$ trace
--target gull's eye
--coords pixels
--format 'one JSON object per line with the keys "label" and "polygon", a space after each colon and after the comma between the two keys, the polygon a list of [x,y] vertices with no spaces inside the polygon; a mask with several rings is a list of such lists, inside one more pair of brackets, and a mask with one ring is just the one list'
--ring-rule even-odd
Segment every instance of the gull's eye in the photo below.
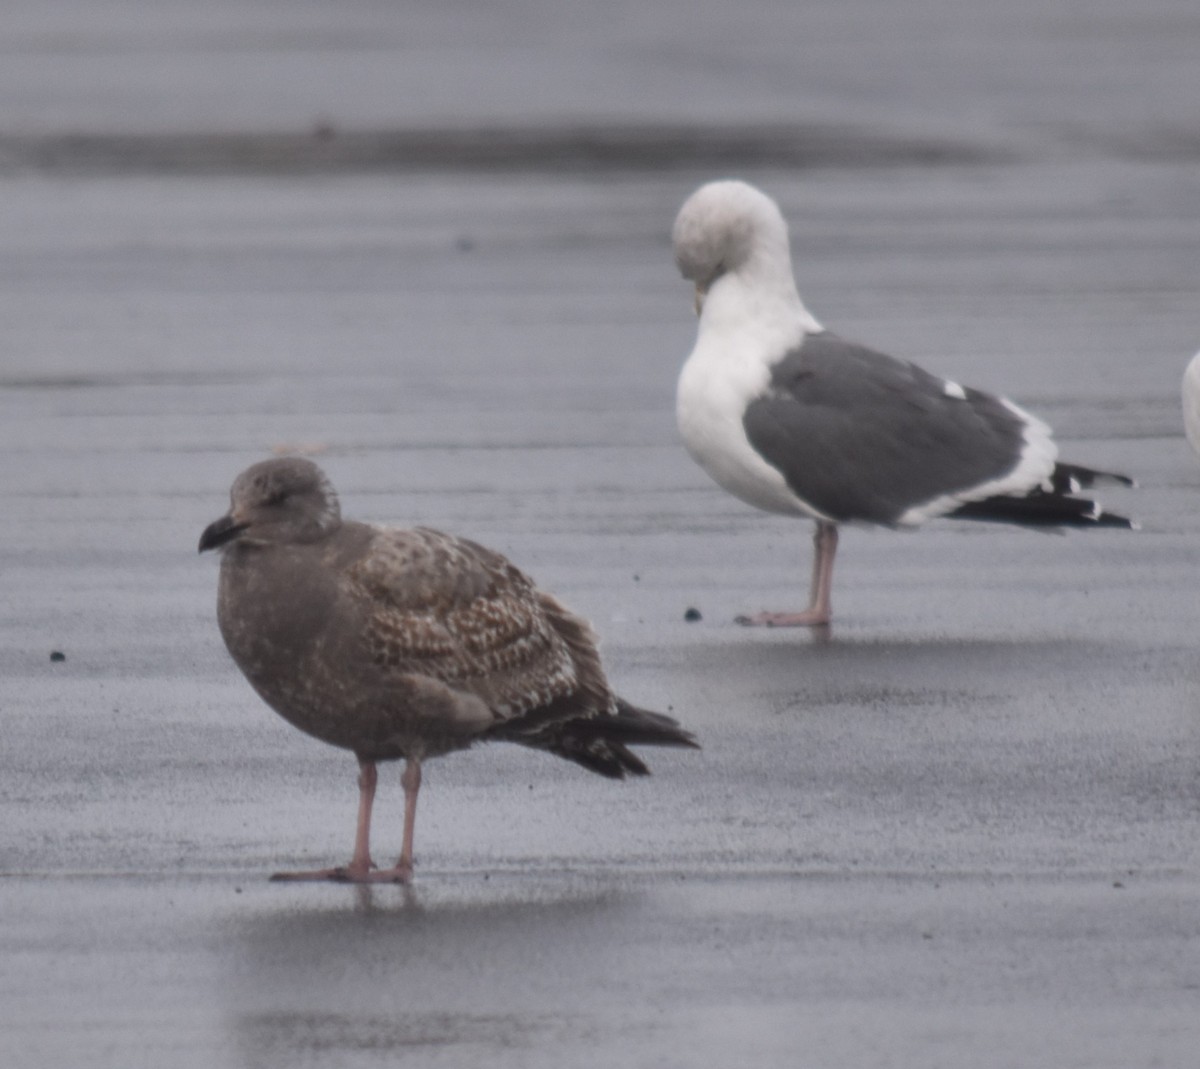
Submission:
{"label": "gull's eye", "polygon": [[272,507],[282,505],[287,499],[289,495],[285,489],[275,489],[264,495],[262,502],[263,507]]}

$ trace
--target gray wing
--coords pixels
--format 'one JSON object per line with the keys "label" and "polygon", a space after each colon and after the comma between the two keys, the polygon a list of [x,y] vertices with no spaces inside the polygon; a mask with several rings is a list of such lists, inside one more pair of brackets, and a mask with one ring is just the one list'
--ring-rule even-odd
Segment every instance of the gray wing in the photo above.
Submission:
{"label": "gray wing", "polygon": [[[591,631],[533,586],[532,581],[502,556],[472,542],[426,528],[408,530],[376,528],[368,550],[347,572],[359,598],[367,599],[366,636],[371,659],[389,674],[425,676],[481,698],[499,720],[507,720],[577,693],[591,681],[570,641],[578,634],[586,647]],[[564,637],[558,616],[576,624]],[[600,679],[604,707],[613,701]]]}
{"label": "gray wing", "polygon": [[1025,418],[990,394],[949,383],[919,368],[824,332],[812,335],[774,366],[769,393],[748,405],[743,424],[752,446],[784,476],[790,488],[804,501],[833,520],[893,524],[908,508],[994,480],[1012,471],[1023,455]]}

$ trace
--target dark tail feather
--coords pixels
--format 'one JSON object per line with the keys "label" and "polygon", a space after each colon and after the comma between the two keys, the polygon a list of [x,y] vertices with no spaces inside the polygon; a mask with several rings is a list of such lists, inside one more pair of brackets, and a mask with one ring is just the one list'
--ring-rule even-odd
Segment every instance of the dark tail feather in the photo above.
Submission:
{"label": "dark tail feather", "polygon": [[1063,495],[1073,494],[1086,489],[1090,489],[1099,483],[1108,483],[1132,488],[1136,486],[1135,480],[1122,474],[1098,471],[1074,464],[1058,463],[1051,476],[1051,481],[1053,493]]}
{"label": "dark tail feather", "polygon": [[609,778],[621,779],[628,775],[649,775],[649,770],[643,761],[627,747],[637,745],[652,745],[700,748],[693,736],[668,716],[639,709],[618,698],[616,714],[583,715],[560,721],[541,724],[536,731],[529,733],[508,732],[502,737],[553,753]]}
{"label": "dark tail feather", "polygon": [[563,745],[550,751],[574,762],[591,771],[612,779],[623,779],[628,775],[645,776],[650,774],[650,770],[638,756],[621,744],[595,739],[584,742],[565,734],[563,738]]}
{"label": "dark tail feather", "polygon": [[998,496],[964,504],[947,515],[954,518],[1001,522],[1040,527],[1112,527],[1132,529],[1137,525],[1127,517],[1106,511],[1094,500],[1069,497],[1061,493],[1048,493],[1038,490],[1025,497]]}
{"label": "dark tail feather", "polygon": [[597,722],[603,725],[604,737],[612,741],[619,741],[628,745],[650,745],[683,747],[699,749],[699,745],[692,734],[682,728],[676,720],[666,715],[638,708],[618,697],[616,716],[596,718]]}

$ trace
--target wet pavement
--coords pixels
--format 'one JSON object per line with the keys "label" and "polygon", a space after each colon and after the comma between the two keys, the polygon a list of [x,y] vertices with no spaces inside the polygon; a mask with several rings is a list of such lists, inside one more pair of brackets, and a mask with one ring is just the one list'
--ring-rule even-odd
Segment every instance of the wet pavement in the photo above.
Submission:
{"label": "wet pavement", "polygon": [[[379,6],[298,4],[284,27],[274,5],[103,4],[104,19],[69,5],[13,19],[0,86],[13,109],[0,132],[0,718],[0,1061],[6,1066],[918,1066],[1193,1066],[1200,1039],[1200,687],[1195,572],[1200,552],[1200,467],[1181,436],[1178,378],[1200,339],[1200,149],[1194,128],[1200,17],[1187,4],[1141,6],[983,6],[711,5],[692,21],[675,4],[630,6],[626,20],[524,4],[497,11],[434,5],[400,26]],[[671,712],[701,737],[702,753],[650,751],[651,779],[617,785],[517,747],[482,748],[427,767],[412,889],[270,885],[269,872],[347,858],[356,798],[353,760],[299,735],[261,705],[224,654],[214,620],[216,566],[194,548],[241,468],[281,446],[314,450],[353,517],[441,526],[499,548],[596,625],[617,689],[638,704]],[[915,533],[845,532],[830,635],[742,630],[735,614],[804,600],[808,526],[755,513],[716,489],[682,452],[673,424],[673,383],[694,333],[689,290],[673,269],[667,231],[677,206],[699,181],[736,170],[777,196],[790,218],[801,294],[828,326],[970,384],[1007,392],[1056,427],[1066,458],[1135,475],[1140,487],[1101,495],[1143,527],[1058,536],[944,522]],[[713,150],[753,123],[807,144],[806,160],[767,145],[753,167],[716,166]],[[447,165],[464,128],[527,135],[530,156]],[[399,771],[382,775],[375,839],[381,856],[400,847]],[[271,131],[300,136],[285,163],[239,162],[235,148]],[[425,131],[428,155],[361,155],[371,138]],[[609,157],[589,167],[578,133],[602,128]],[[85,133],[108,155],[43,154]],[[321,122],[338,132],[317,149],[302,135]],[[647,156],[646,129],[679,135]],[[183,155],[144,155],[172,137]]]}

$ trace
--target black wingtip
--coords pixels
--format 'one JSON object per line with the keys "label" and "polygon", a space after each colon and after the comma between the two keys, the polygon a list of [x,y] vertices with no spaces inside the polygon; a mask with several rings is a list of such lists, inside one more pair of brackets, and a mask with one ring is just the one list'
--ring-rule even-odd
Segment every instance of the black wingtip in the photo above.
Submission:
{"label": "black wingtip", "polygon": [[1036,491],[1025,497],[994,497],[975,502],[968,502],[947,515],[953,518],[1007,523],[1016,525],[1045,528],[1064,527],[1106,527],[1136,530],[1139,526],[1134,520],[1122,515],[1106,511],[1094,500],[1070,497],[1060,494]]}
{"label": "black wingtip", "polygon": [[1097,526],[1118,528],[1132,530],[1140,530],[1140,524],[1131,518],[1099,509],[1092,522]]}
{"label": "black wingtip", "polygon": [[1051,485],[1053,493],[1067,495],[1089,489],[1099,484],[1117,485],[1128,488],[1137,488],[1136,480],[1124,474],[1101,471],[1074,464],[1060,462],[1056,465],[1051,477]]}
{"label": "black wingtip", "polygon": [[541,746],[598,774],[614,779],[623,779],[629,776],[646,776],[651,773],[644,761],[629,747],[638,746],[666,746],[699,749],[699,743],[671,717],[637,708],[618,698],[616,713],[581,716],[562,724],[551,740],[537,744],[527,739],[518,741]]}
{"label": "black wingtip", "polygon": [[630,745],[655,745],[699,749],[700,745],[692,733],[686,730],[672,717],[633,706],[623,699],[617,698],[617,716],[607,722],[609,726],[605,733],[607,738],[618,738]]}

